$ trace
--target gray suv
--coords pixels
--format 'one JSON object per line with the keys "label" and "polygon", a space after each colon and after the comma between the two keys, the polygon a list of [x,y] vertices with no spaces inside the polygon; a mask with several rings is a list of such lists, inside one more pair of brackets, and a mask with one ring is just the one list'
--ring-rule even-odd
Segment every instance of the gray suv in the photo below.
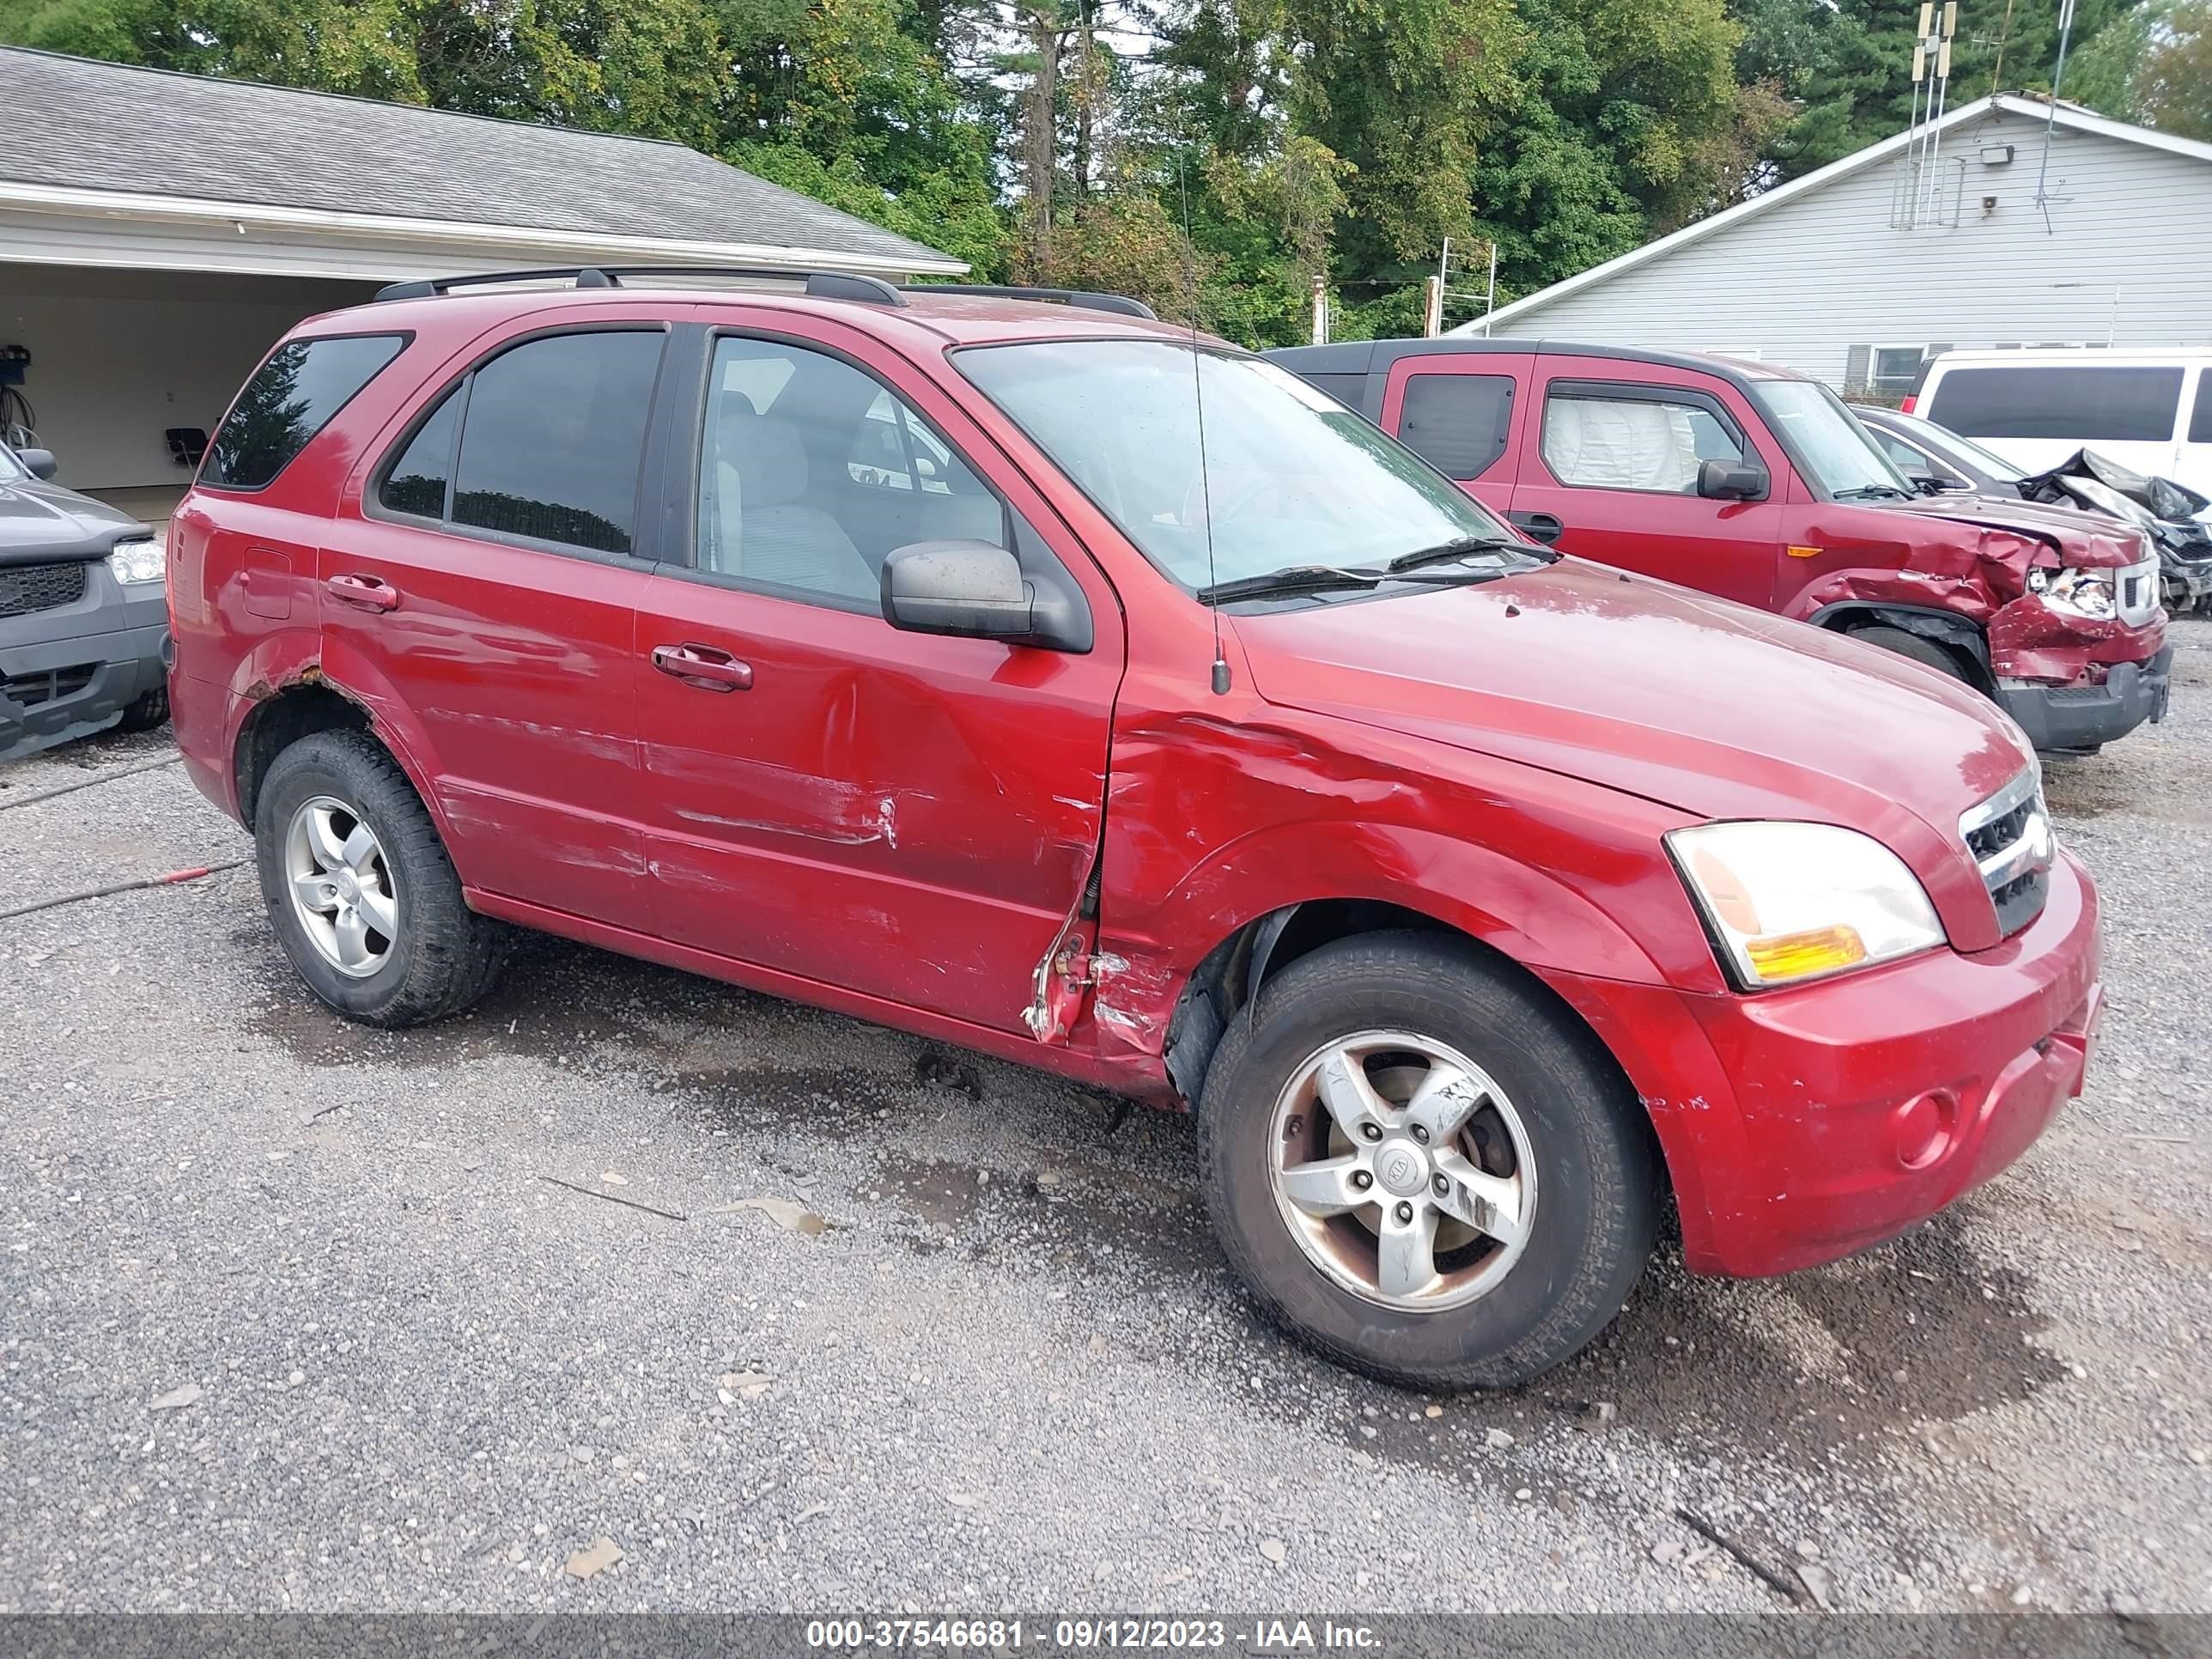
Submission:
{"label": "gray suv", "polygon": [[114,726],[143,730],[160,724],[168,713],[163,654],[167,623],[163,548],[149,526],[106,505],[53,483],[54,457],[45,450],[13,451],[0,445],[0,760],[14,758]]}

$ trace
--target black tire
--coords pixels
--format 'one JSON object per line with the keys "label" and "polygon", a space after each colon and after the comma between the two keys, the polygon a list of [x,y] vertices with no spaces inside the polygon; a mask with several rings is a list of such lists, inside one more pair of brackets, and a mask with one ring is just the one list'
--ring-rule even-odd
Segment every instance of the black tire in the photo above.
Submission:
{"label": "black tire", "polygon": [[[270,764],[258,796],[254,830],[260,884],[271,924],[295,969],[319,998],[349,1018],[379,1027],[400,1029],[450,1017],[473,1004],[489,988],[506,961],[511,935],[506,927],[467,908],[458,877],[430,817],[400,767],[374,738],[356,731],[313,732],[284,749]],[[376,835],[396,887],[398,928],[383,965],[367,977],[349,977],[325,958],[293,909],[284,864],[283,839],[299,806],[319,795],[343,802]]]}
{"label": "black tire", "polygon": [[[1662,1203],[1656,1150],[1638,1101],[1593,1036],[1522,983],[1516,972],[1459,942],[1431,933],[1396,932],[1364,935],[1322,947],[1293,963],[1263,987],[1252,1021],[1237,1016],[1212,1060],[1199,1110],[1198,1135],[1205,1197],[1224,1253],[1259,1302],[1284,1328],[1337,1363],[1386,1381],[1430,1389],[1511,1387],[1577,1354],[1613,1320],[1641,1274],[1653,1245]],[[1419,1031],[1449,1045],[1488,1072],[1520,1110],[1535,1156],[1538,1197],[1525,1250],[1492,1288],[1468,1304],[1434,1312],[1401,1311],[1356,1296],[1316,1268],[1278,1212],[1270,1170],[1273,1113],[1283,1086],[1307,1059],[1332,1040],[1376,1029]]]}
{"label": "black tire", "polygon": [[1850,637],[1916,660],[1964,684],[1972,684],[1967,670],[1957,653],[1944,646],[1900,629],[1875,625],[1854,630]]}
{"label": "black tire", "polygon": [[153,730],[164,723],[169,717],[169,704],[166,688],[159,688],[143,694],[125,707],[115,729],[122,732],[133,733]]}

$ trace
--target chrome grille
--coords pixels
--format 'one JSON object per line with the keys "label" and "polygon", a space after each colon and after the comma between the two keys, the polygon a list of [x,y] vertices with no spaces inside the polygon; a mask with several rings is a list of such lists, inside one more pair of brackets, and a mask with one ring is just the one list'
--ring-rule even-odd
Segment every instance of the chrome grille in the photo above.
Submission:
{"label": "chrome grille", "polygon": [[2149,622],[2159,611],[2160,605],[2159,561],[2154,554],[2141,562],[2115,571],[2114,595],[2116,609],[2120,620],[2130,626],[2141,626]]}
{"label": "chrome grille", "polygon": [[2042,793],[2040,775],[2032,766],[1996,793],[1961,816],[1960,828],[1962,839],[1977,865],[1996,914],[2002,934],[2008,937],[2028,925],[2040,913],[2047,898],[2049,872],[2055,859],[2056,843]]}
{"label": "chrome grille", "polygon": [[81,562],[41,563],[0,568],[0,618],[9,618],[56,608],[82,600],[87,590],[88,566]]}

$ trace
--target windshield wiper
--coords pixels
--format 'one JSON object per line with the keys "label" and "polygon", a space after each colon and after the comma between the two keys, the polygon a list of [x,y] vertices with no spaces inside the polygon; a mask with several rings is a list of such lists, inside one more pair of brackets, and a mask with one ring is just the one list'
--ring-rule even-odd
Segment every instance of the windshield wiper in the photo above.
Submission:
{"label": "windshield wiper", "polygon": [[1837,501],[1846,501],[1890,498],[1903,500],[1916,499],[1911,492],[1900,490],[1893,486],[1875,484],[1832,492]]}
{"label": "windshield wiper", "polygon": [[1425,565],[1450,562],[1473,553],[1487,551],[1507,552],[1540,558],[1547,555],[1556,560],[1558,553],[1516,540],[1479,536],[1463,537],[1395,556],[1388,562],[1385,569],[1394,573],[1414,569]]}
{"label": "windshield wiper", "polygon": [[1261,574],[1224,581],[1198,590],[1197,597],[1203,604],[1216,605],[1238,599],[1332,590],[1372,589],[1384,579],[1383,573],[1316,565],[1290,567]]}

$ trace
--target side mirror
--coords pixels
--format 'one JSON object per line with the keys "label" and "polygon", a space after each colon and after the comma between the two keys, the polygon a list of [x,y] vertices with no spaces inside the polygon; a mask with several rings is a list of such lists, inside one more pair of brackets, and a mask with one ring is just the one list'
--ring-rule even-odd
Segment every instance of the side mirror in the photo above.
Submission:
{"label": "side mirror", "polygon": [[1967,482],[1929,473],[1907,474],[1907,480],[1920,495],[1930,496],[1945,493],[1968,490],[1972,487]]}
{"label": "side mirror", "polygon": [[1763,468],[1753,464],[1708,459],[1701,463],[1697,479],[1697,495],[1706,499],[1743,501],[1764,498],[1768,489],[1768,476]]}
{"label": "side mirror", "polygon": [[890,625],[904,631],[988,639],[1060,650],[1084,652],[1091,647],[1086,609],[1050,584],[1041,584],[1024,573],[1014,552],[994,544],[971,538],[915,543],[893,550],[885,559],[881,575],[882,614]]}
{"label": "side mirror", "polygon": [[17,457],[27,470],[40,481],[51,481],[58,471],[58,461],[51,451],[44,448],[24,448],[15,452]]}

